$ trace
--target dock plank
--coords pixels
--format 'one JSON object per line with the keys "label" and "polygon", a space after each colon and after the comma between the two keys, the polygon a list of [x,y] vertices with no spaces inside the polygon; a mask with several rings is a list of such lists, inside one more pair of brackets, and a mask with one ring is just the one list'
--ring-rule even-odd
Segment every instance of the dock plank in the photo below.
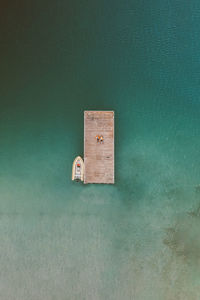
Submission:
{"label": "dock plank", "polygon": [[[84,183],[97,183],[114,184],[114,111],[85,111],[84,114],[84,165],[85,169],[84,174]],[[97,143],[96,139],[96,135],[104,136],[104,143]]]}

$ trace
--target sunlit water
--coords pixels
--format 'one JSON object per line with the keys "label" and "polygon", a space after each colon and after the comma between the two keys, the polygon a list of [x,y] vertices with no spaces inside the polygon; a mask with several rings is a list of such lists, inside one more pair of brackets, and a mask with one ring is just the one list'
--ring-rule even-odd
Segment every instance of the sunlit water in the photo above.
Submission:
{"label": "sunlit water", "polygon": [[[4,14],[7,33],[2,34],[4,41],[2,70],[0,148],[0,299],[5,300],[91,300],[200,300],[200,240],[199,236],[200,216],[199,114],[200,110],[199,93],[199,47],[197,39],[200,33],[199,16],[199,5],[196,1],[171,3],[160,1],[150,5],[149,1],[132,3],[127,1],[100,4],[89,1],[83,8],[82,4],[50,3],[24,9],[5,9]],[[71,181],[71,168],[74,157],[83,154],[83,113],[84,109],[115,109],[115,159],[116,185],[85,185]]]}

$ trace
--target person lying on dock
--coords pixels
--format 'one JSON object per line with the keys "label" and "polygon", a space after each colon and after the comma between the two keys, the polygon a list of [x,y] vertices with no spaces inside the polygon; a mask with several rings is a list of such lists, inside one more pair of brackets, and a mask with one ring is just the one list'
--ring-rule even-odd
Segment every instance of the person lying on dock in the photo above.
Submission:
{"label": "person lying on dock", "polygon": [[104,139],[102,135],[100,138],[100,143],[103,143]]}
{"label": "person lying on dock", "polygon": [[97,144],[99,142],[100,138],[100,136],[96,135]]}

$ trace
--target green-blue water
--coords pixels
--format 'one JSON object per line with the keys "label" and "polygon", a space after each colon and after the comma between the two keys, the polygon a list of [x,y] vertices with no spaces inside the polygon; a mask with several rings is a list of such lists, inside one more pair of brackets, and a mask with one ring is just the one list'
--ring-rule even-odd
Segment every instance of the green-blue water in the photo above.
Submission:
{"label": "green-blue water", "polygon": [[[200,165],[199,161],[200,143],[200,83],[199,79],[200,71],[200,5],[198,0],[184,1],[129,1],[43,1],[31,3],[21,2],[10,4],[2,3],[0,34],[1,45],[0,132],[0,299],[7,300],[192,300],[200,300]],[[115,110],[116,170],[116,185],[83,185],[71,182],[71,166],[75,156],[83,154],[83,113],[85,109]]]}

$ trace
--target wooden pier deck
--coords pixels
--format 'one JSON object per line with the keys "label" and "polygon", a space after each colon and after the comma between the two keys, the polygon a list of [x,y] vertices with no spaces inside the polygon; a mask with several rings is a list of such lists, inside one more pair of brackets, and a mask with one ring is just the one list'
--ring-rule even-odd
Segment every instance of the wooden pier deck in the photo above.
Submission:
{"label": "wooden pier deck", "polygon": [[[84,114],[84,184],[93,183],[97,183],[114,184],[114,111],[85,111]],[[97,142],[96,137],[97,135],[105,137],[103,143]]]}

